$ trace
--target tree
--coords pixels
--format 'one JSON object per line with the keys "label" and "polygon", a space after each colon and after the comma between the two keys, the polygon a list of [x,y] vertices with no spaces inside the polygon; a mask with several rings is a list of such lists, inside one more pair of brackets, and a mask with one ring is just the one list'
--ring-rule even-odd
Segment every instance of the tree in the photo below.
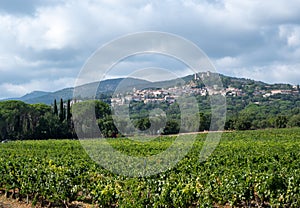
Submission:
{"label": "tree", "polygon": [[151,117],[150,120],[151,123],[149,129],[148,129],[150,134],[152,135],[161,134],[163,131],[164,126],[165,128],[166,122],[166,117],[164,116],[158,116],[156,117]]}
{"label": "tree", "polygon": [[54,103],[54,108],[53,106],[54,110],[53,113],[55,114],[53,115],[58,115],[58,111],[57,102],[55,98]]}
{"label": "tree", "polygon": [[63,122],[65,119],[65,111],[62,97],[60,100],[60,107],[59,116],[60,122]]}
{"label": "tree", "polygon": [[170,134],[178,134],[180,130],[180,126],[178,122],[179,121],[174,120],[170,120],[168,121],[167,121],[166,125],[163,131],[163,134],[167,135]]}
{"label": "tree", "polygon": [[230,119],[226,120],[224,128],[226,130],[231,130],[235,129],[235,119],[231,118],[228,118]]}
{"label": "tree", "polygon": [[281,116],[277,116],[277,118],[275,120],[275,127],[278,128],[285,128],[287,125],[288,120],[286,116],[279,115]]}
{"label": "tree", "polygon": [[287,124],[288,127],[300,127],[300,114],[296,115],[295,115],[290,118]]}
{"label": "tree", "polygon": [[43,137],[44,138],[54,138],[52,139],[64,138],[64,129],[62,124],[57,116],[54,116],[49,113],[48,113],[41,119],[41,123],[42,125],[40,126],[42,130],[41,132],[43,133],[43,132],[45,133]]}
{"label": "tree", "polygon": [[47,128],[47,125],[43,122],[46,114],[51,114],[52,117],[56,117],[58,116],[54,115],[50,106],[43,104],[32,104],[31,106],[32,110],[31,117],[31,124],[33,127],[32,134],[32,138],[34,139],[38,139],[49,138],[46,132],[45,128]]}
{"label": "tree", "polygon": [[70,98],[67,102],[67,114],[66,112],[67,116],[66,114],[67,120],[69,122],[70,122],[72,114],[71,116],[71,109]]}
{"label": "tree", "polygon": [[151,124],[149,118],[144,118],[137,120],[135,123],[135,125],[139,130],[144,131],[150,128]]}
{"label": "tree", "polygon": [[23,103],[25,102],[17,101],[7,101],[5,102],[1,102],[0,105],[0,113],[2,118],[1,131],[1,137],[5,136],[5,139],[9,139],[13,140],[20,139],[24,139],[24,136],[30,136],[30,133],[33,128],[30,118],[31,118],[32,109],[31,109],[30,105]]}
{"label": "tree", "polygon": [[200,124],[199,127],[199,131],[209,130],[210,126],[210,120],[209,116],[208,116],[203,113],[199,113]]}
{"label": "tree", "polygon": [[109,137],[113,138],[117,137],[118,131],[111,116],[112,115],[107,115],[102,119],[98,119],[97,121],[101,134],[105,137]]}
{"label": "tree", "polygon": [[5,129],[6,125],[5,121],[1,114],[0,113],[0,141],[5,140],[7,132],[6,131],[6,127]]}
{"label": "tree", "polygon": [[249,130],[251,127],[251,122],[250,122],[248,117],[244,116],[239,116],[235,122],[235,125],[234,126],[236,130]]}
{"label": "tree", "polygon": [[[72,105],[72,116],[75,128],[76,128],[76,132],[80,137],[89,138],[99,137],[99,129],[101,133],[104,137],[115,137],[118,132],[111,115],[111,113],[109,105],[101,101],[89,100]],[[95,129],[95,124],[98,124],[99,128]],[[96,119],[95,117],[96,114]]]}

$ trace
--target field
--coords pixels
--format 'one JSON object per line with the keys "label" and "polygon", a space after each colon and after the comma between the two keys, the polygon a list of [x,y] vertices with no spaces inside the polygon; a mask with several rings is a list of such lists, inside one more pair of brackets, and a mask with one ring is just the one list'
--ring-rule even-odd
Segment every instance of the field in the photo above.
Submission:
{"label": "field", "polygon": [[[91,160],[78,141],[70,140],[17,141],[0,144],[0,190],[3,195],[30,203],[34,205],[55,207],[70,206],[72,202],[88,204],[98,207],[221,207],[225,206],[242,207],[300,207],[300,128],[281,129],[233,132],[224,133],[220,143],[211,156],[204,162],[199,163],[199,154],[206,134],[199,134],[191,150],[175,167],[161,173],[146,177],[129,177],[117,175],[101,167]],[[116,149],[129,155],[154,155],[164,150],[170,146],[175,138],[166,136],[144,143],[136,142],[126,139],[109,139],[110,144]]]}

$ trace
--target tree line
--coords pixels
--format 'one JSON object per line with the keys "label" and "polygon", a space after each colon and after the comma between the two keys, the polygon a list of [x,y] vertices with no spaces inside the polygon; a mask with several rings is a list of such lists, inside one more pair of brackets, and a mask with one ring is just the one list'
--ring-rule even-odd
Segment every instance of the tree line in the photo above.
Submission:
{"label": "tree line", "polygon": [[266,106],[253,104],[249,104],[249,105],[239,112],[233,115],[228,116],[228,118],[225,124],[225,129],[230,130],[253,130],[257,129],[276,128],[300,127],[300,108],[291,108],[286,111],[281,111],[277,109],[279,107],[275,106],[271,107],[272,106]]}
{"label": "tree line", "polygon": [[[92,100],[76,103],[71,106],[70,100],[64,101],[60,98],[60,102],[54,101],[51,106],[44,104],[27,104],[21,101],[8,101],[0,102],[0,141],[7,140],[49,139],[77,139],[76,131],[89,131],[89,118],[85,119],[81,119],[73,118],[72,109],[77,111],[76,115],[80,118],[85,118],[92,104],[95,109],[96,120],[95,121],[98,126],[103,137],[121,137],[125,133],[129,132],[119,131],[117,127],[122,127],[130,132],[129,135],[140,131],[144,131],[148,134],[175,134],[179,132],[181,126],[180,110],[177,104],[169,105],[165,104],[145,105],[141,105],[138,103],[133,103],[131,106],[129,119],[124,119],[114,120],[112,114],[110,105],[102,101],[96,100]],[[149,114],[150,110],[155,108],[161,108],[167,112],[165,117],[155,117],[149,118]],[[206,125],[201,125],[201,130],[205,130],[209,128],[208,118],[204,114],[200,114],[201,123]],[[81,122],[80,127],[75,130],[74,125],[77,121]]]}
{"label": "tree line", "polygon": [[[83,118],[92,103],[95,110],[96,119],[95,121],[99,128],[103,137],[120,137],[127,133],[133,134],[137,131],[143,131],[147,134],[175,134],[179,132],[184,132],[194,124],[198,131],[206,131],[211,129],[210,121],[211,117],[208,106],[209,100],[199,102],[200,112],[198,116],[192,118],[200,120],[191,120],[189,115],[181,115],[179,106],[175,103],[171,104],[165,103],[153,103],[145,104],[141,102],[131,102],[129,109],[129,118],[114,120],[109,103],[97,100],[93,100],[76,103],[71,106],[71,100],[64,101],[61,98],[58,103],[55,99],[51,106],[43,104],[29,104],[19,101],[8,101],[0,102],[0,141],[7,140],[46,139],[60,139],[67,138],[72,139],[77,138],[76,131],[89,131],[89,124],[85,123],[81,123],[79,129],[74,130],[74,121],[76,122],[72,114],[72,109],[76,108],[78,116]],[[265,105],[249,104],[239,111],[228,113],[225,125],[225,129],[230,130],[241,130],[273,128],[300,127],[300,108],[288,105],[281,101],[281,105]],[[163,117],[158,113],[152,117],[149,113],[156,109],[160,109],[166,113]],[[230,112],[231,105],[228,105],[228,111]]]}
{"label": "tree line", "polygon": [[70,103],[69,99],[65,104],[61,98],[59,109],[55,100],[53,106],[49,106],[44,104],[27,104],[23,102],[19,101],[10,101],[0,102],[0,140],[13,140],[53,138],[55,139],[64,138],[73,138],[75,135],[72,127],[71,114]]}

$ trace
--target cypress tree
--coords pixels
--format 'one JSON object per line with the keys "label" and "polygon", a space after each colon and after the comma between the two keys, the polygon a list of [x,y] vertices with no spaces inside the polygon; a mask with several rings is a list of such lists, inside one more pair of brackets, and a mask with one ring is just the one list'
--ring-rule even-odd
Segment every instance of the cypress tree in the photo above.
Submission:
{"label": "cypress tree", "polygon": [[58,115],[58,113],[57,102],[55,98],[54,103],[54,113],[53,111],[54,115]]}
{"label": "cypress tree", "polygon": [[60,106],[59,117],[61,122],[63,122],[65,118],[65,110],[63,104],[63,100],[61,97],[60,102]]}
{"label": "cypress tree", "polygon": [[71,119],[71,111],[70,98],[67,103],[67,121],[69,122]]}

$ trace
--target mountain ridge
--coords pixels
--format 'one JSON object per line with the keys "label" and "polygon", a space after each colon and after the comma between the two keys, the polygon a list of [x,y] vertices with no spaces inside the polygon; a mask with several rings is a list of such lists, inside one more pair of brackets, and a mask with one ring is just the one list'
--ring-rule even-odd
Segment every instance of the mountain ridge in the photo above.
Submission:
{"label": "mountain ridge", "polygon": [[[84,99],[93,97],[95,94],[95,90],[97,88],[96,95],[103,94],[112,94],[116,90],[131,90],[134,88],[159,88],[175,86],[177,84],[183,81],[187,82],[193,80],[194,80],[195,74],[171,80],[152,82],[146,80],[135,78],[120,78],[110,79],[104,80],[100,82],[95,82],[84,84],[80,86],[76,87],[77,94],[81,92],[88,97],[81,97]],[[34,91],[18,98],[10,98],[1,100],[1,101],[12,100],[19,100],[30,104],[41,103],[48,104],[48,105],[52,104],[54,99],[58,100],[62,98],[63,100],[72,99],[74,91],[74,87],[69,87],[56,91],[52,92],[38,91]],[[266,86],[271,89],[283,88],[287,88],[293,85],[283,83],[277,84],[270,84],[260,81],[244,78],[240,78],[227,76],[220,74],[216,74],[219,75],[225,88],[232,86],[238,88],[240,88],[244,86],[255,85],[262,87]],[[201,75],[208,73],[207,72],[203,72],[198,74],[199,79]]]}

